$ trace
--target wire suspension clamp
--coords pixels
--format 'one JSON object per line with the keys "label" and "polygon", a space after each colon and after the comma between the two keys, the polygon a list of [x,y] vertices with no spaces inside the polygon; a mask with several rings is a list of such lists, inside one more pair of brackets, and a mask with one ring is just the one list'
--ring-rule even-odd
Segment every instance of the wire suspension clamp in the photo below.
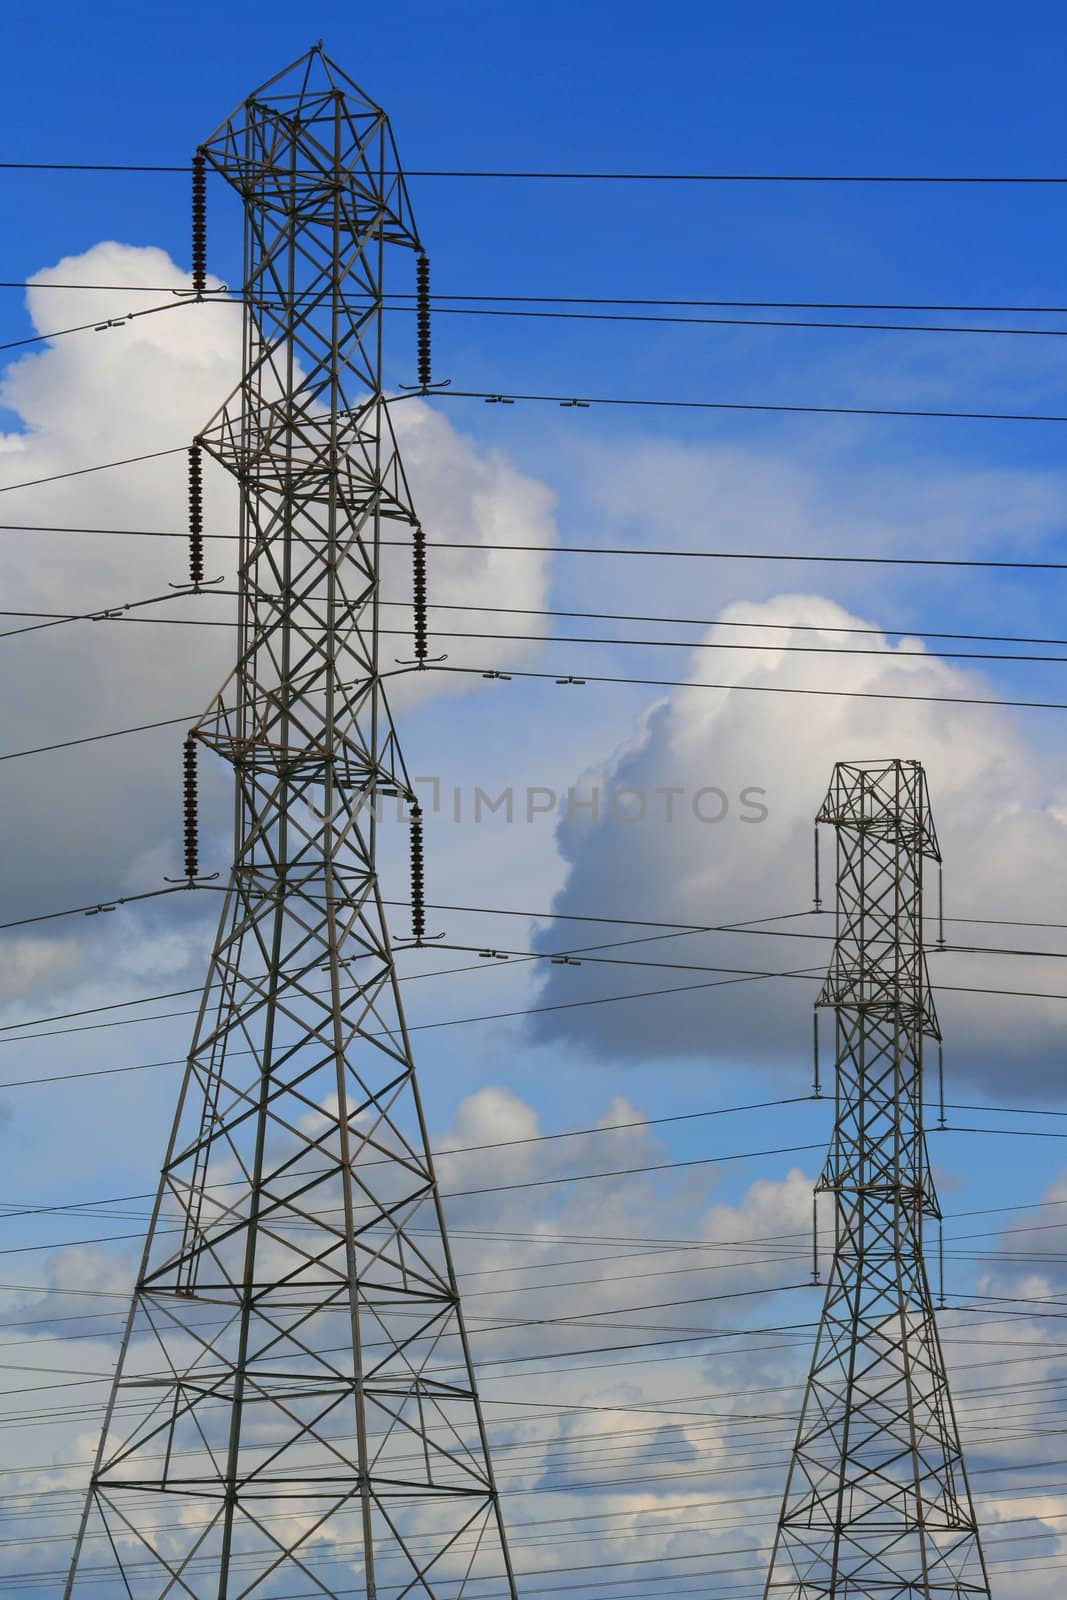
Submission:
{"label": "wire suspension clamp", "polygon": [[206,170],[205,157],[201,151],[197,151],[192,161],[192,205],[191,250],[193,290],[197,300],[201,300],[206,290]]}

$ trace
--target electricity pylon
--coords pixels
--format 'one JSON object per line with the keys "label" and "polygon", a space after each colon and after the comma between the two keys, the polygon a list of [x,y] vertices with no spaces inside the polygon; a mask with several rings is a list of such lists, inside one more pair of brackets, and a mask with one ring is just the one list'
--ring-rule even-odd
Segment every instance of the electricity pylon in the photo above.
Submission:
{"label": "electricity pylon", "polygon": [[382,692],[378,628],[379,543],[417,525],[383,395],[381,360],[383,269],[395,246],[420,249],[387,117],[317,48],[251,96],[203,147],[203,157],[243,198],[245,225],[243,378],[199,442],[240,484],[239,632],[236,668],[194,736],[233,765],[236,790],[235,859],[66,1592],[89,1600],[263,1600],[296,1594],[418,1597],[516,1592],[375,867],[376,798],[412,795]]}
{"label": "electricity pylon", "polygon": [[913,761],[838,763],[817,820],[836,830],[836,943],[818,1005],[834,1009],[836,1030],[836,1114],[829,1159],[819,1187],[835,1196],[835,1242],[826,1295],[765,1591],[765,1600],[951,1600],[991,1594],[923,1258],[923,1218],[938,1215],[923,1125],[923,1040],[941,1038],[923,951],[923,863],[941,860],[922,766]]}

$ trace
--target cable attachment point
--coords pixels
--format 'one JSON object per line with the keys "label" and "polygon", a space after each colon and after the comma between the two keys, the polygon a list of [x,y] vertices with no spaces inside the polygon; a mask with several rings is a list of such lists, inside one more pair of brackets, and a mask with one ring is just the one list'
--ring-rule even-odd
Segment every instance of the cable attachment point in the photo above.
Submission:
{"label": "cable attachment point", "polygon": [[201,151],[197,151],[192,161],[192,209],[191,252],[193,291],[197,300],[201,300],[206,290],[206,172],[205,157]]}

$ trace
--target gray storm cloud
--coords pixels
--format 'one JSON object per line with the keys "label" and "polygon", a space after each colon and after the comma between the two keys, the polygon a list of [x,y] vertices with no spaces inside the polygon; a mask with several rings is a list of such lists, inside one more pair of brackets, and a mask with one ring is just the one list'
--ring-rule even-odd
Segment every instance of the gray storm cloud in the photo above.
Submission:
{"label": "gray storm cloud", "polygon": [[[997,699],[988,679],[929,656],[920,642],[849,633],[874,624],[818,597],[793,594],[755,605],[728,606],[707,640],[730,641],[730,622],[764,623],[743,638],[766,648],[762,653],[693,654],[686,677],[725,687],[676,690],[645,713],[631,740],[580,777],[572,806],[564,802],[557,842],[569,872],[552,910],[699,925],[768,919],[741,932],[664,938],[617,953],[647,965],[548,969],[536,1003],[687,985],[700,986],[656,998],[544,1013],[530,1019],[536,1037],[577,1042],[599,1059],[625,1061],[663,1057],[810,1070],[810,1007],[829,949],[830,917],[802,916],[812,905],[812,823],[836,760],[899,755],[925,762],[944,856],[948,915],[1057,922],[1067,887],[1067,761],[1039,749],[1030,724],[994,704],[946,703]],[[1067,1002],[954,992],[955,987],[1067,992],[1060,960],[932,953],[931,960],[953,1073],[992,1082],[1006,1060],[1034,1088],[1058,1067],[1067,1023]],[[949,923],[949,944],[1058,950],[1057,937]],[[832,851],[825,841],[824,893],[832,904]],[[793,972],[792,976],[740,981],[747,971]],[[541,935],[540,949],[561,947],[559,928]],[[820,651],[855,650],[846,667],[841,655]]]}

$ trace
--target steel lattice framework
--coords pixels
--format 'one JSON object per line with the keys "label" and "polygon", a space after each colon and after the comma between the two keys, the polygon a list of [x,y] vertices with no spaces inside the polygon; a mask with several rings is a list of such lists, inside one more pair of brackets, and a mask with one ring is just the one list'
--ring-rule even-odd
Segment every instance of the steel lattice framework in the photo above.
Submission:
{"label": "steel lattice framework", "polygon": [[923,1258],[923,1218],[938,1215],[923,1126],[923,1040],[941,1037],[928,979],[923,934],[924,861],[941,859],[922,766],[910,760],[838,764],[818,819],[836,830],[836,943],[818,1005],[834,1008],[836,1027],[836,1117],[829,1158],[819,1187],[835,1194],[835,1249],[765,1593],[769,1600],[909,1600],[919,1597],[989,1596],[990,1591]]}
{"label": "steel lattice framework", "polygon": [[240,483],[240,612],[237,668],[195,734],[235,768],[236,856],[66,1593],[109,1600],[224,1600],[281,1595],[514,1596],[514,1583],[375,868],[376,798],[411,794],[380,683],[378,621],[379,540],[416,520],[382,392],[382,270],[393,246],[420,248],[386,115],[317,48],[250,97],[202,149],[208,161],[242,196],[245,220],[243,379],[199,441]]}

